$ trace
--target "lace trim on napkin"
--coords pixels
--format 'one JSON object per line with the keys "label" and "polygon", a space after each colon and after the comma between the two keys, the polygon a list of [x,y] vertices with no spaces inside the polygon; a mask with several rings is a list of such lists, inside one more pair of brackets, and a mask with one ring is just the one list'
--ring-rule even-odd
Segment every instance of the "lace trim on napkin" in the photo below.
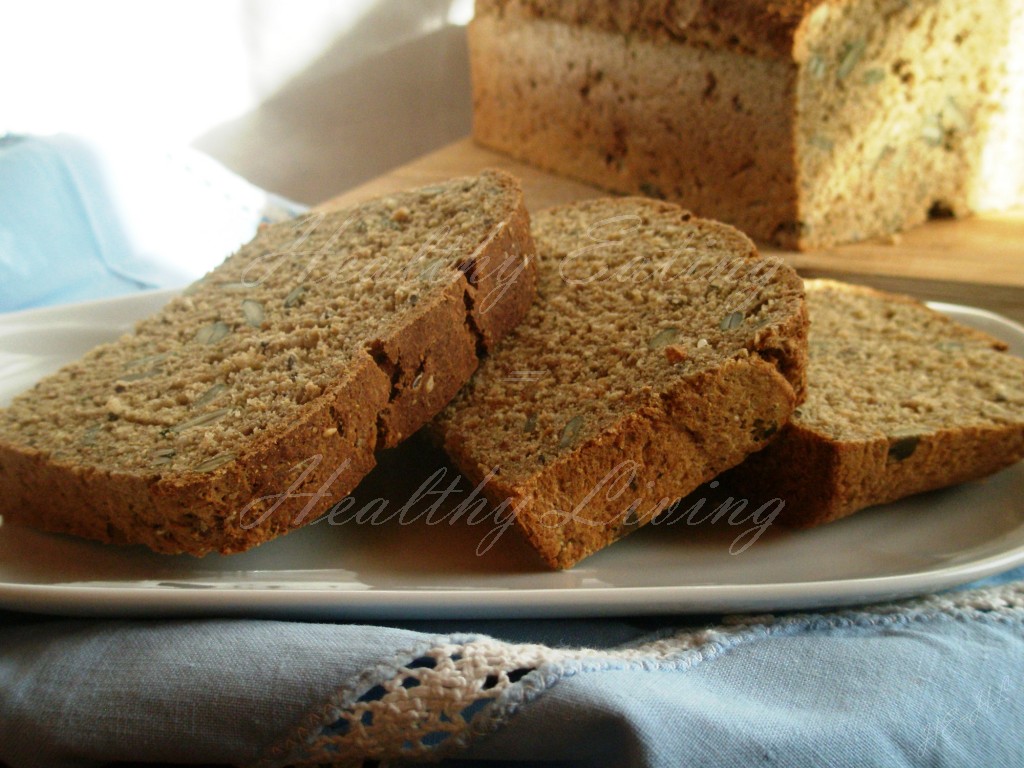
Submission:
{"label": "lace trim on napkin", "polygon": [[1024,621],[1024,584],[1016,584],[935,596],[858,610],[818,614],[731,616],[716,628],[678,631],[628,647],[610,650],[588,649],[558,649],[540,645],[507,643],[486,637],[458,636],[436,638],[434,643],[399,654],[393,665],[374,667],[324,705],[315,707],[291,735],[269,749],[254,768],[277,768],[281,766],[339,766],[386,765],[391,761],[436,761],[466,748],[472,739],[500,728],[524,704],[529,703],[564,677],[582,673],[621,669],[685,671],[737,647],[770,636],[783,636],[845,628],[881,629],[941,620],[969,620]]}

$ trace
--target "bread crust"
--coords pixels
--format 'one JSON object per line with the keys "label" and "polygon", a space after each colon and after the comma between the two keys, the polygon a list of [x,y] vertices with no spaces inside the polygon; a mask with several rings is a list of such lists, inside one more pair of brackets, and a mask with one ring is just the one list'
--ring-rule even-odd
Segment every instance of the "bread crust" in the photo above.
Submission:
{"label": "bread crust", "polygon": [[[528,216],[517,180],[502,171],[487,171],[512,198],[511,212],[472,253],[465,254],[461,275],[424,299],[404,325],[368,344],[355,358],[345,376],[303,407],[295,422],[253,439],[236,459],[208,473],[127,472],[66,463],[29,446],[7,440],[0,442],[0,512],[6,521],[110,543],[142,544],[160,553],[200,555],[243,551],[312,521],[352,489],[375,465],[374,451],[397,444],[437,413],[474,371],[483,355],[522,318],[532,299],[536,283],[536,263]],[[489,290],[495,298],[486,308],[481,303]]]}
{"label": "bread crust", "polygon": [[[662,394],[662,405],[635,411],[521,485],[509,485],[496,476],[482,486],[482,493],[496,507],[507,503],[515,512],[516,525],[550,568],[565,569],[653,520],[656,514],[768,442],[774,430],[753,429],[755,423],[779,425],[787,421],[798,399],[793,386],[774,365],[756,356],[743,361],[730,361],[716,370],[684,381]],[[478,486],[487,478],[489,469],[463,450],[456,436],[446,435],[445,447],[456,466]],[[733,420],[737,413],[743,413],[742,421]]]}
{"label": "bread crust", "polygon": [[[788,266],[773,274],[769,296],[780,305],[770,324],[751,333],[738,353],[687,375],[675,375],[667,386],[646,381],[640,372],[632,383],[633,392],[651,394],[567,451],[525,473],[500,464],[515,459],[503,442],[496,451],[477,443],[477,411],[487,411],[493,401],[508,403],[508,394],[495,394],[486,382],[480,396],[472,383],[432,425],[432,432],[457,467],[494,506],[514,512],[516,525],[550,568],[564,569],[652,520],[657,513],[766,444],[788,420],[805,393],[808,323],[801,281]],[[666,217],[715,234],[720,243],[727,243],[732,257],[749,264],[762,262],[751,240],[727,226],[696,219],[675,205],[638,198],[612,200],[595,200],[548,210],[540,216],[569,219],[578,212],[608,222],[616,216]],[[558,267],[550,262],[540,290],[543,298],[528,322],[531,339],[542,337],[557,345],[564,341],[545,320]],[[514,349],[522,337],[520,328],[485,366],[487,381],[498,381],[507,366],[522,364]],[[540,406],[558,394],[540,383],[528,398]],[[598,342],[617,349],[623,340],[611,337]],[[638,240],[629,251],[643,258],[645,248]],[[573,229],[580,243],[589,242],[583,229]],[[474,413],[460,420],[460,409],[468,405]],[[674,353],[684,360],[688,353],[682,346]],[[553,259],[553,251],[539,254],[540,260]]]}
{"label": "bread crust", "polygon": [[[786,425],[776,441],[721,477],[721,487],[729,493],[746,497],[755,503],[778,497],[786,503],[776,520],[792,527],[806,528],[830,522],[869,507],[888,503],[911,495],[983,478],[1024,459],[1024,412],[1020,412],[1016,421],[998,425],[965,422],[914,430],[909,434],[878,434],[857,439],[835,438],[797,416]],[[939,315],[910,297],[826,280],[808,281],[809,291],[828,290],[856,297],[876,299],[926,315]],[[959,339],[968,339],[995,352],[1005,353],[1006,344],[980,331],[949,323]],[[963,370],[951,364],[948,377],[959,376]],[[1020,361],[1020,375],[1024,380],[1024,361]],[[872,373],[864,370],[863,377],[870,378]]]}
{"label": "bread crust", "polygon": [[890,452],[899,440],[881,437],[868,441],[836,441],[814,431],[791,424],[785,427],[778,440],[721,479],[722,487],[734,495],[739,494],[756,504],[776,497],[786,502],[776,521],[795,528],[807,528],[831,522],[867,508],[892,502],[908,496],[984,478],[1024,458],[1024,427],[1004,428],[969,427],[938,430],[918,437],[913,455],[896,461]]}
{"label": "bread crust", "polygon": [[613,191],[670,200],[706,216],[732,224],[760,242],[803,251],[893,235],[935,217],[1011,208],[1024,201],[1024,174],[1013,160],[1024,153],[1017,111],[1023,92],[1015,67],[1013,31],[1024,22],[1020,4],[1005,0],[982,6],[947,1],[927,4],[841,0],[762,2],[751,0],[569,0],[484,0],[468,29],[474,108],[473,137],[478,143],[539,167]]}
{"label": "bread crust", "polygon": [[792,56],[804,21],[825,0],[788,0],[760,2],[749,0],[670,0],[666,2],[628,2],[624,0],[570,0],[564,3],[553,0],[476,0],[476,16],[506,16],[550,20],[627,35],[639,33],[654,37],[665,36],[694,44],[718,47],[770,58],[787,58]]}

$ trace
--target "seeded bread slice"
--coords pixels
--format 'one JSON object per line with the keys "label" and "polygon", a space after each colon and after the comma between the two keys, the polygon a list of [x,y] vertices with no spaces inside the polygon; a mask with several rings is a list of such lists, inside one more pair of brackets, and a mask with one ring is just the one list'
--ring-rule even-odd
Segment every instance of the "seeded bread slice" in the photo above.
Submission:
{"label": "seeded bread slice", "polygon": [[545,211],[534,218],[534,232],[541,264],[537,304],[432,426],[456,466],[495,504],[515,512],[517,524],[550,567],[564,569],[647,522],[660,510],[765,444],[790,415],[803,393],[807,324],[802,282],[781,260],[760,257],[750,239],[728,226],[700,219],[672,204],[635,198],[595,200]]}
{"label": "seeded bread slice", "polygon": [[477,367],[478,359],[523,317],[535,293],[536,269],[528,217],[517,180],[502,172],[492,171],[265,228],[254,240],[127,335],[95,349],[21,395],[0,413],[0,512],[5,520],[109,542],[139,543],[164,553],[240,552],[312,520],[335,499],[344,496],[375,464],[374,451],[395,445],[442,409]]}
{"label": "seeded bread slice", "polygon": [[832,521],[873,505],[886,503],[909,495],[983,477],[1024,458],[1024,360],[1006,352],[1004,343],[953,321],[910,298],[834,281],[807,281],[807,296],[811,319],[808,397],[774,443],[722,477],[720,486],[734,496],[756,500],[781,497],[786,505],[777,520],[798,526],[811,526]]}

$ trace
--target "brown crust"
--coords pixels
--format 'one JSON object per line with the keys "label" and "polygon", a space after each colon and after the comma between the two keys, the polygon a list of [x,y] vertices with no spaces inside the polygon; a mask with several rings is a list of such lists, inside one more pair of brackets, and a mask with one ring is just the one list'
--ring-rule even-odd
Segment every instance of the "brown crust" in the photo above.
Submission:
{"label": "brown crust", "polygon": [[[773,443],[721,477],[721,490],[760,503],[776,497],[786,502],[777,519],[783,524],[804,528],[831,522],[872,506],[889,503],[908,496],[986,477],[1024,459],[1024,421],[1002,427],[976,426],[950,427],[914,435],[910,454],[903,457],[897,444],[908,438],[883,437],[861,440],[836,440],[794,421],[787,425]],[[808,280],[808,289],[821,288],[862,296],[880,298],[889,303],[909,305],[923,312],[942,316],[911,297],[829,280]],[[973,338],[997,351],[1006,351],[1007,344],[978,330],[956,325],[958,335]]]}
{"label": "brown crust", "polygon": [[668,36],[676,40],[772,58],[790,58],[798,44],[802,22],[825,0],[714,0],[570,0],[566,2],[551,0],[476,0],[476,15],[515,16],[556,21],[629,35],[638,33],[653,37]]}
{"label": "brown crust", "polygon": [[804,528],[831,522],[869,507],[888,503],[911,495],[983,478],[1024,459],[1024,426],[1002,428],[969,427],[943,430],[920,436],[911,456],[897,461],[889,455],[895,440],[880,437],[869,441],[836,441],[796,425],[787,425],[780,438],[767,448],[721,478],[722,489],[758,504],[771,498],[781,498],[786,504],[776,520],[786,525]]}
{"label": "brown crust", "polygon": [[[634,412],[537,475],[529,485],[512,487],[493,477],[483,488],[484,495],[496,506],[510,499],[517,525],[550,567],[563,570],[652,520],[658,512],[766,444],[771,432],[757,429],[754,423],[784,424],[797,403],[794,388],[775,366],[756,356],[742,360],[734,360],[694,378],[684,380],[663,395],[661,406]],[[476,484],[483,482],[485,469],[459,450],[458,440],[446,435],[445,447],[455,464]],[[628,511],[633,504],[639,505],[633,514]]]}
{"label": "brown crust", "polygon": [[[1024,188],[1019,171],[993,172],[990,159],[1016,154],[1008,108],[1015,85],[1006,68],[1014,7],[1009,1],[983,5],[813,0],[480,0],[468,31],[473,94],[473,139],[482,145],[547,170],[615,192],[666,199],[739,228],[758,241],[788,249],[821,250],[838,244],[890,237],[944,212],[956,216],[1019,205]],[[956,44],[959,60],[972,66],[948,67],[939,40]]]}
{"label": "brown crust", "polygon": [[[307,405],[298,421],[253,443],[243,456],[210,473],[170,477],[119,472],[53,462],[42,452],[23,446],[0,443],[0,512],[6,521],[23,523],[54,532],[69,533],[109,543],[139,543],[163,553],[241,552],[315,519],[349,491],[375,466],[374,449],[395,445],[441,410],[475,369],[481,356],[524,316],[536,288],[536,262],[527,214],[517,180],[502,171],[485,171],[498,177],[500,184],[515,194],[514,212],[465,262],[464,271],[403,327],[374,342],[351,366],[349,375]],[[491,276],[482,285],[494,290],[501,279],[503,291],[484,310],[480,281],[474,281],[474,272]],[[516,268],[501,272],[495,265],[507,262]]]}
{"label": "brown crust", "polygon": [[[660,395],[656,404],[637,409],[522,482],[509,482],[465,447],[465,436],[445,418],[433,422],[433,435],[455,464],[494,506],[514,509],[516,524],[550,568],[565,569],[653,519],[656,513],[766,445],[804,397],[806,386],[808,320],[801,279],[784,263],[775,276],[781,286],[800,298],[785,319],[755,335],[744,356],[728,358],[713,368],[680,380]],[[739,256],[761,259],[752,241],[722,224],[703,222],[738,235]],[[676,206],[648,199],[624,198],[618,203],[687,213]],[[601,203],[594,200],[550,209],[547,214]],[[633,475],[627,488],[618,486],[622,472]],[[639,507],[630,515],[632,503]]]}

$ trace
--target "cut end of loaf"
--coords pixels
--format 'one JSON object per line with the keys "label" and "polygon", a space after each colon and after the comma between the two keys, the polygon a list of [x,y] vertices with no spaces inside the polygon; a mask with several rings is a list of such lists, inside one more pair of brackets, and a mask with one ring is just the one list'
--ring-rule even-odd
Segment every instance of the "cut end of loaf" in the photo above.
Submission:
{"label": "cut end of loaf", "polygon": [[527,0],[493,0],[481,4],[468,32],[474,96],[473,137],[482,144],[537,166],[617,192],[676,201],[700,214],[733,224],[760,242],[804,250],[893,235],[942,214],[959,216],[1020,205],[1024,196],[1024,58],[1024,7],[1014,0],[983,3],[854,0],[849,2],[599,3],[538,3]]}

